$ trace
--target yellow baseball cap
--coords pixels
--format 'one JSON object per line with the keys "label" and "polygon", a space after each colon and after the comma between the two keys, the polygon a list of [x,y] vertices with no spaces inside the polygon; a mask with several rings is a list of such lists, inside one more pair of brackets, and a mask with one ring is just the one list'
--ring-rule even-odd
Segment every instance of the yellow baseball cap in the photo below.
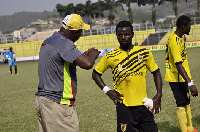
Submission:
{"label": "yellow baseball cap", "polygon": [[72,30],[77,30],[81,29],[88,30],[90,29],[90,25],[84,23],[82,17],[80,15],[76,14],[69,14],[71,15],[67,15],[62,22],[63,25],[62,25],[65,29]]}

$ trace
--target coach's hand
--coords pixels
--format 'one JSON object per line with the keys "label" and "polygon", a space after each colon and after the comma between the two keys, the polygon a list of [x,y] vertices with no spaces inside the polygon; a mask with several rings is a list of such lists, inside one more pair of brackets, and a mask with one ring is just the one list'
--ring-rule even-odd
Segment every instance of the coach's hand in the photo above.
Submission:
{"label": "coach's hand", "polygon": [[161,110],[161,98],[162,96],[157,94],[152,98],[153,102],[153,106],[152,113],[156,114],[160,112]]}
{"label": "coach's hand", "polygon": [[98,51],[99,50],[94,47],[93,47],[89,49],[83,53],[83,55],[90,56],[91,56],[95,57],[95,61],[98,57],[98,55],[102,52]]}
{"label": "coach's hand", "polygon": [[115,105],[121,104],[123,101],[122,97],[124,96],[118,92],[114,90],[109,90],[106,94],[108,95],[111,100],[114,100],[112,101],[116,104]]}
{"label": "coach's hand", "polygon": [[195,85],[193,85],[189,87],[190,91],[192,96],[194,97],[198,96],[198,91]]}

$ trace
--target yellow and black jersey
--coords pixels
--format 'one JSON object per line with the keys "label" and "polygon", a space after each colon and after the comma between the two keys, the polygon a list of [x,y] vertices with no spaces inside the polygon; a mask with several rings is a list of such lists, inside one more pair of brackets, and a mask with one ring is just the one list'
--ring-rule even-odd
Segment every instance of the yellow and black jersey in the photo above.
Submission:
{"label": "yellow and black jersey", "polygon": [[174,33],[176,32],[172,32],[169,36],[166,46],[166,50],[165,61],[166,69],[165,80],[169,82],[185,82],[185,81],[179,73],[176,67],[176,64],[181,63],[187,73],[189,78],[191,78],[190,69],[189,69],[187,53],[185,43],[183,38],[181,38]]}
{"label": "yellow and black jersey", "polygon": [[142,99],[143,100],[146,96],[147,98],[146,87],[146,76],[147,68],[151,73],[156,73],[159,69],[156,63],[152,54],[149,50],[142,48],[138,46],[134,46],[129,52],[127,52],[119,48],[117,48],[112,51],[105,54],[97,65],[94,70],[96,72],[100,75],[104,73],[106,69],[111,68],[112,70],[113,79],[114,83],[114,89],[125,96],[123,98],[123,103],[127,106],[134,106],[143,105]]}

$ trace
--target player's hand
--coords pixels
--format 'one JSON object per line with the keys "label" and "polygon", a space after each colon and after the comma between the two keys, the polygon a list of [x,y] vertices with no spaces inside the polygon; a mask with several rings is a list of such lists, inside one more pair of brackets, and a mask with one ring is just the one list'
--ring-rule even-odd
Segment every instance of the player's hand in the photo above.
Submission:
{"label": "player's hand", "polygon": [[88,55],[89,52],[91,48],[89,49],[82,54],[84,55]]}
{"label": "player's hand", "polygon": [[195,85],[193,85],[189,87],[190,91],[192,96],[194,97],[198,96],[198,91]]}
{"label": "player's hand", "polygon": [[107,94],[111,100],[114,100],[112,101],[116,104],[115,105],[121,104],[123,101],[122,97],[124,96],[118,92],[114,90],[109,90],[107,93]]}
{"label": "player's hand", "polygon": [[99,50],[94,47],[93,47],[89,49],[83,53],[84,55],[91,56],[95,57],[95,61],[98,57],[98,55],[102,52],[98,51]]}
{"label": "player's hand", "polygon": [[160,95],[156,94],[152,99],[153,100],[153,104],[152,113],[156,114],[160,112],[161,110],[161,99],[162,95]]}

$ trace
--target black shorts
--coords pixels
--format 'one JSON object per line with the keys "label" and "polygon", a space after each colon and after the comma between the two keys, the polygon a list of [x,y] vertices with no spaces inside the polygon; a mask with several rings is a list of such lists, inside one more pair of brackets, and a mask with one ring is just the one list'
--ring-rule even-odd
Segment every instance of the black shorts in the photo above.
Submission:
{"label": "black shorts", "polygon": [[142,105],[143,106],[130,106],[128,107],[123,104],[119,104],[116,108],[117,114],[117,132],[152,132],[158,132],[158,130],[157,125],[155,121],[154,116],[146,107]]}
{"label": "black shorts", "polygon": [[173,92],[174,97],[176,101],[177,107],[183,106],[183,107],[189,104],[190,104],[190,96],[188,87],[188,83],[184,82],[169,82],[169,84],[171,88],[171,89]]}

